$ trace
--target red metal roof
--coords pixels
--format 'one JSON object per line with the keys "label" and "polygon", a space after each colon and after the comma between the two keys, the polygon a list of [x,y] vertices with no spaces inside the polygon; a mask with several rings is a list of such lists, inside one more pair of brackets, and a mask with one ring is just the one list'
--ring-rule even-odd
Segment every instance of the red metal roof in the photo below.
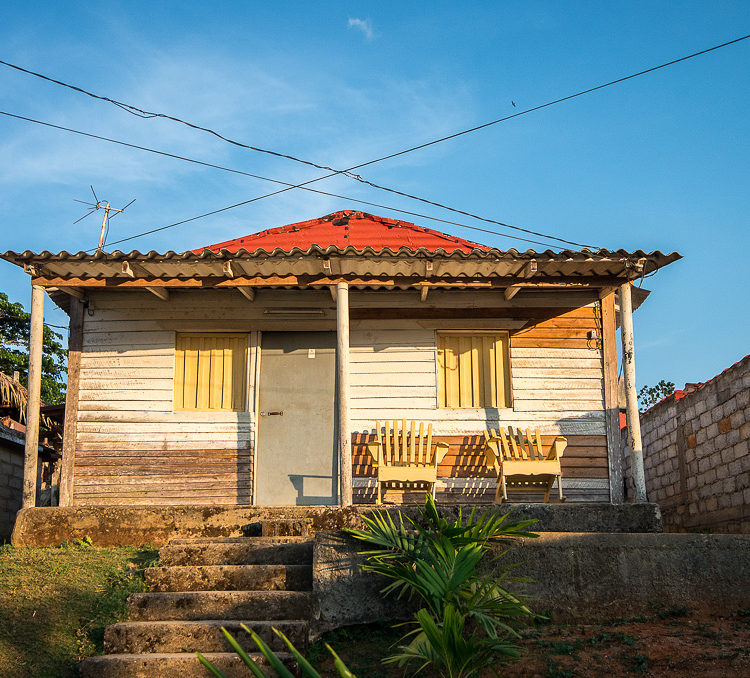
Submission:
{"label": "red metal roof", "polygon": [[277,248],[288,251],[296,247],[305,250],[314,245],[324,248],[331,246],[342,248],[352,246],[359,250],[370,247],[377,251],[388,249],[395,251],[405,247],[411,250],[420,249],[470,252],[477,249],[486,251],[492,248],[408,222],[376,216],[357,211],[341,211],[319,218],[266,230],[228,241],[207,246],[193,251],[197,254],[205,249],[216,251],[224,249],[234,253],[243,248],[251,252],[262,250],[269,252]]}

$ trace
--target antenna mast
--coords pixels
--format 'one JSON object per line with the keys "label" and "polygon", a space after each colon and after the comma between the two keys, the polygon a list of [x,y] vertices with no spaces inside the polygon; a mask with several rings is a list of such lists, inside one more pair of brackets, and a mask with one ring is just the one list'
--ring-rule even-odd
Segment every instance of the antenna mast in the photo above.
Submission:
{"label": "antenna mast", "polygon": [[[75,201],[90,206],[91,210],[73,224],[77,223],[99,209],[103,209],[104,211],[97,249],[97,253],[102,250],[108,229],[108,222],[113,218],[127,209],[136,199],[131,200],[127,205],[120,209],[112,208],[109,201],[100,201],[97,197],[92,185],[90,187],[96,202],[92,203],[78,200]],[[112,217],[109,216],[112,211]]]}

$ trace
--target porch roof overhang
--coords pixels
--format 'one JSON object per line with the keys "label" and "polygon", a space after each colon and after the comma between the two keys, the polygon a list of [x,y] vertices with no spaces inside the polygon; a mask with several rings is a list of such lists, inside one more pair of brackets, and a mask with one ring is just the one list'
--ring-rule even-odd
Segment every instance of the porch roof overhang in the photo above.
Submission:
{"label": "porch roof overhang", "polygon": [[83,297],[86,289],[122,289],[145,288],[156,293],[170,289],[275,288],[327,288],[341,281],[361,289],[512,289],[514,293],[526,289],[608,289],[651,273],[682,257],[677,253],[596,250],[528,251],[488,249],[465,251],[402,248],[397,250],[313,245],[307,249],[240,250],[233,252],[227,249],[178,252],[100,251],[94,253],[6,252],[2,258],[24,268],[32,277],[32,283],[47,288],[57,303],[59,295]]}

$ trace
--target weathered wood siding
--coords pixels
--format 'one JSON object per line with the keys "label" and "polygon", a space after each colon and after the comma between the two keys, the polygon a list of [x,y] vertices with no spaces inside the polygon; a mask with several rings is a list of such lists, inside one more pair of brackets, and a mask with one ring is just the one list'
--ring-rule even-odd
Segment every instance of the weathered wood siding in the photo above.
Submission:
{"label": "weathered wood siding", "polygon": [[[509,426],[539,428],[547,444],[555,434],[567,436],[569,443],[562,461],[565,493],[571,501],[609,501],[606,433],[604,412],[601,316],[597,303],[565,312],[550,319],[534,321],[521,330],[511,330],[511,364],[513,407],[504,409],[438,409],[435,329],[372,329],[353,331],[351,340],[352,402],[352,429],[362,434],[372,431],[375,421],[406,418],[433,422],[436,436],[451,445],[450,450],[439,469],[438,495],[444,500],[472,497],[490,499],[495,490],[483,461],[480,435],[485,429]],[[369,501],[375,496],[371,464],[365,448],[367,436],[359,435],[353,441],[355,492],[358,501]],[[462,324],[463,329],[486,328],[486,324],[467,319]]]}
{"label": "weathered wood siding", "polygon": [[[254,417],[253,412],[201,411],[174,411],[175,331],[233,330],[221,324],[244,319],[250,305],[240,294],[208,293],[173,293],[167,303],[146,292],[92,294],[93,315],[85,314],[80,374],[79,407],[74,475],[74,504],[251,504]],[[212,327],[196,324],[192,319],[211,320]]]}
{"label": "weathered wood siding", "polygon": [[[434,422],[435,434],[450,443],[450,451],[440,468],[438,492],[443,499],[490,499],[494,485],[481,461],[480,435],[485,428],[511,425],[541,429],[545,437],[564,434],[570,443],[563,460],[564,488],[570,500],[608,500],[607,461],[602,382],[601,322],[597,304],[579,294],[520,294],[508,303],[500,293],[432,293],[424,305],[413,292],[364,293],[352,290],[351,393],[355,501],[368,501],[372,494],[372,471],[362,442],[378,420],[407,418]],[[335,330],[335,306],[328,292],[261,291],[252,303],[233,290],[174,291],[165,303],[147,292],[95,292],[90,296],[93,315],[85,312],[80,370],[79,410],[74,471],[74,504],[246,504],[252,501],[255,418],[255,351],[249,352],[248,412],[174,412],[174,357],[176,332],[253,332],[257,330]],[[437,402],[436,335],[437,329],[507,329],[511,335],[512,409],[440,409]],[[314,319],[271,317],[264,310],[284,306],[320,308],[322,314]]]}

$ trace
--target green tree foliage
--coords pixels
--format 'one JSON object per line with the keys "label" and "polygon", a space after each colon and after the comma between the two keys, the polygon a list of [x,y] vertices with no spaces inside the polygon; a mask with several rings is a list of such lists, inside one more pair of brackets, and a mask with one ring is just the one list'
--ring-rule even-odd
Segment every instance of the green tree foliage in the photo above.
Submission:
{"label": "green tree foliage", "polygon": [[[21,304],[9,301],[7,294],[0,292],[0,370],[11,376],[15,370],[19,372],[21,383],[28,387],[28,350],[30,330],[30,314],[25,312]],[[62,335],[54,332],[45,324],[43,331],[43,346],[41,392],[41,399],[48,404],[57,404],[65,400],[67,350],[61,345]]]}
{"label": "green tree foliage", "polygon": [[672,381],[661,380],[654,386],[645,386],[639,391],[638,396],[640,411],[643,412],[655,404],[675,391],[675,385]]}

